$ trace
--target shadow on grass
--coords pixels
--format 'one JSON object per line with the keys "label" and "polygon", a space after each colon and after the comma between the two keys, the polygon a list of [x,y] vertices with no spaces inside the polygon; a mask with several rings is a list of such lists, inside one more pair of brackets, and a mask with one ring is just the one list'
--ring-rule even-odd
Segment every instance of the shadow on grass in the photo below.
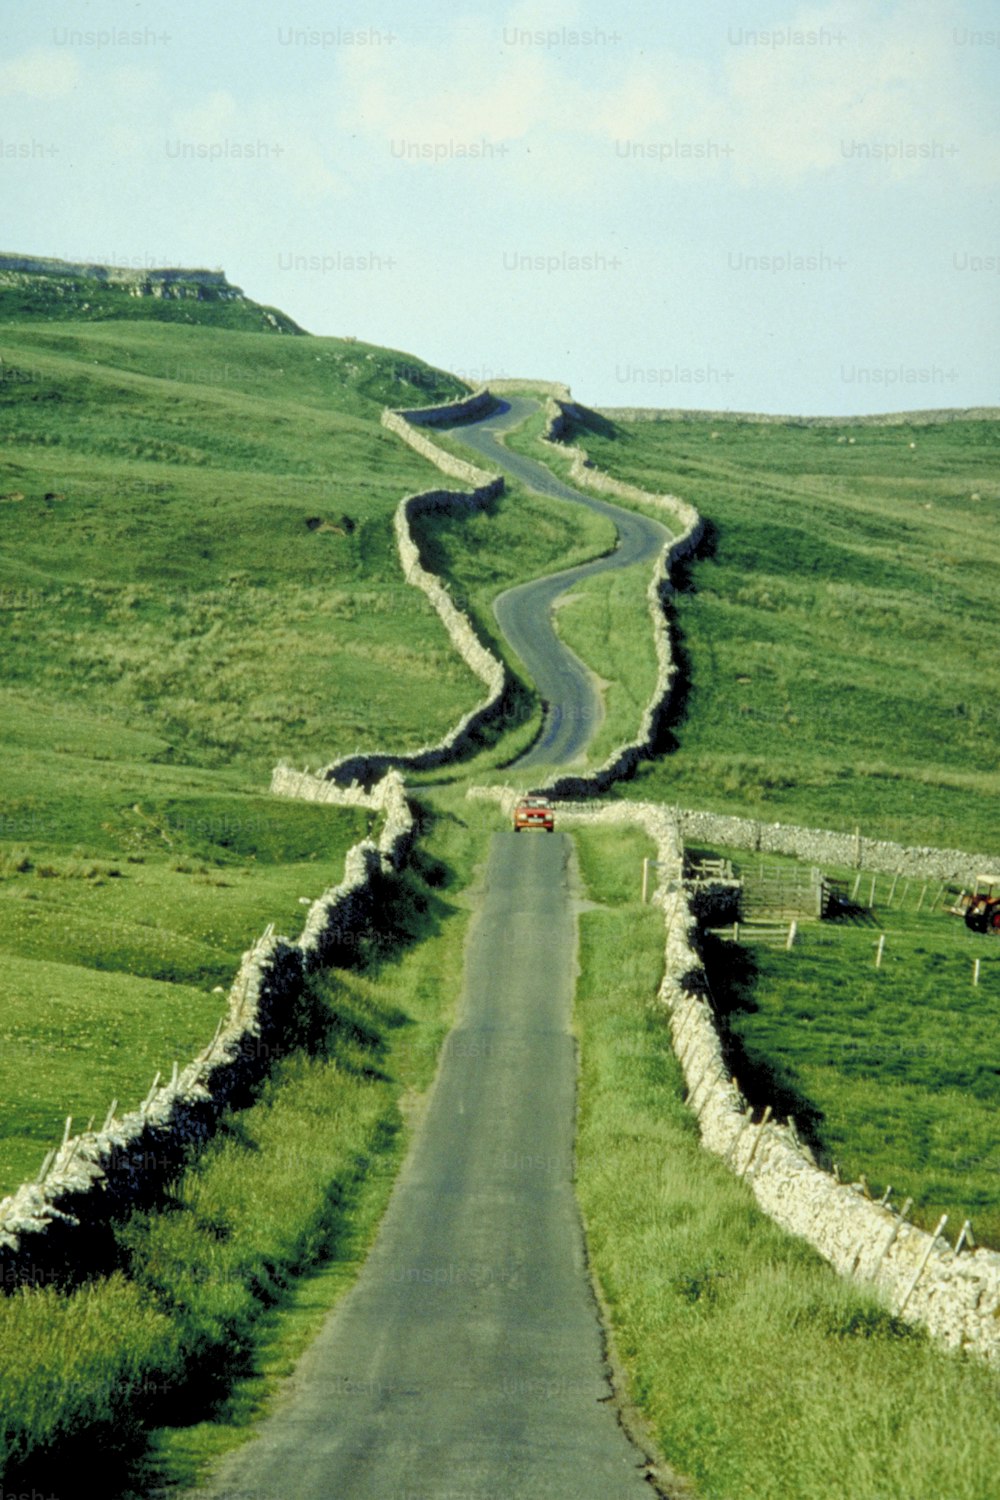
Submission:
{"label": "shadow on grass", "polygon": [[793,1074],[746,1043],[739,1033],[738,1016],[757,1013],[758,1007],[754,994],[758,972],[755,953],[704,932],[700,941],[727,1069],[738,1081],[740,1089],[757,1116],[769,1105],[778,1121],[793,1121],[801,1138],[821,1161],[826,1160],[827,1153],[823,1137],[824,1114],[798,1087]]}
{"label": "shadow on grass", "polygon": [[[237,1203],[236,1181],[254,1171],[262,1223],[250,1234],[217,1181],[206,1193],[199,1176],[204,1160],[192,1153],[184,1169],[161,1186],[154,1202],[116,1225],[113,1253],[117,1271],[141,1287],[144,1304],[170,1317],[171,1331],[154,1350],[136,1351],[138,1378],[129,1378],[129,1390],[104,1390],[98,1377],[76,1433],[63,1433],[3,1473],[3,1493],[73,1494],[83,1470],[99,1475],[103,1500],[134,1500],[177,1480],[177,1456],[165,1449],[162,1464],[157,1457],[156,1429],[191,1429],[218,1420],[241,1426],[254,1416],[258,1398],[239,1383],[262,1373],[260,1350],[275,1319],[292,1300],[299,1277],[330,1262],[348,1264],[361,1258],[371,1232],[371,1183],[385,1174],[403,1123],[389,1092],[385,1103],[322,1189],[321,1201],[294,1223],[279,1222],[268,1197],[283,1172],[266,1130],[258,1140],[247,1109],[226,1112],[206,1148],[231,1176]],[[418,848],[404,873],[378,881],[362,941],[351,949],[349,963],[308,976],[295,1003],[288,1056],[280,1057],[246,1104],[280,1108],[281,1087],[293,1087],[301,1059],[331,1058],[337,1070],[376,1085],[392,1082],[386,1064],[393,1033],[416,1022],[388,993],[376,998],[361,981],[379,976],[419,942],[438,933],[452,907],[445,894],[461,879],[450,865]],[[423,808],[417,810],[422,833],[440,815]],[[419,1038],[415,1045],[427,1049],[434,1038]],[[224,1253],[216,1270],[213,1245]]]}
{"label": "shadow on grass", "polygon": [[[299,1279],[332,1259],[348,1264],[365,1253],[355,1220],[369,1165],[392,1149],[400,1125],[380,1121],[367,1155],[356,1157],[351,1170],[328,1186],[323,1213],[304,1236],[300,1254],[282,1265],[277,1258],[260,1260],[244,1281],[256,1308],[252,1321],[242,1320],[238,1313],[222,1313],[224,1338],[213,1340],[206,1329],[173,1368],[153,1369],[131,1392],[126,1411],[119,1406],[113,1417],[98,1421],[85,1432],[3,1471],[3,1495],[36,1495],[51,1500],[77,1493],[82,1472],[96,1476],[101,1500],[146,1500],[197,1484],[196,1465],[163,1446],[159,1433],[190,1430],[212,1423],[243,1429],[259,1416],[267,1378],[260,1354],[264,1339],[293,1301]],[[208,1274],[197,1282],[196,1296],[207,1296]],[[181,1320],[191,1316],[190,1309],[179,1303],[173,1315]],[[171,1289],[166,1283],[159,1290],[165,1307],[170,1303]],[[172,1204],[169,1211],[192,1214],[190,1205]],[[142,1239],[137,1236],[133,1250],[142,1254]]]}
{"label": "shadow on grass", "polygon": [[565,431],[564,441],[569,444],[583,441],[589,432],[611,441],[619,441],[622,435],[616,424],[596,411],[574,403],[575,416],[569,418]]}

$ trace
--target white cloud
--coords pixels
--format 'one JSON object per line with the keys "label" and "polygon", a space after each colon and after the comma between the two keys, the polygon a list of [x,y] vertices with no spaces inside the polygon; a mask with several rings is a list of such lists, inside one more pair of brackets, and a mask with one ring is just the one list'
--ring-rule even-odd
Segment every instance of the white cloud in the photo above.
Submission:
{"label": "white cloud", "polygon": [[958,84],[947,0],[932,9],[918,0],[875,16],[862,0],[843,0],[831,5],[806,7],[791,13],[779,33],[807,39],[779,45],[736,44],[727,60],[723,105],[741,144],[738,173],[743,178],[771,177],[787,181],[864,160],[874,161],[891,176],[909,175],[940,162],[957,162],[965,143],[968,167],[973,166],[975,104]]}
{"label": "white cloud", "polygon": [[387,145],[393,141],[508,142],[522,140],[533,130],[574,128],[585,111],[587,92],[562,69],[550,49],[504,44],[500,17],[494,22],[464,20],[438,43],[394,48],[391,55],[357,52],[342,59],[338,88],[337,117],[341,129],[359,129]]}
{"label": "white cloud", "polygon": [[[638,59],[625,49],[603,48],[598,76],[581,61],[586,48],[503,44],[503,34],[542,25],[537,7],[528,0],[491,23],[468,19],[441,28],[433,45],[361,50],[341,59],[336,116],[340,129],[363,134],[378,148],[401,142],[442,143],[488,140],[546,147],[521,152],[516,170],[523,185],[578,189],[599,164],[630,143],[650,151],[663,148],[656,165],[663,176],[730,175],[745,186],[766,183],[788,186],[811,176],[857,169],[865,159],[888,179],[937,171],[988,180],[1000,166],[1000,142],[982,126],[989,100],[975,97],[963,78],[952,35],[961,15],[957,0],[906,0],[874,13],[869,0],[841,0],[790,8],[786,20],[766,32],[729,24],[715,69],[669,48],[647,49]],[[558,11],[558,25],[573,25],[579,8],[571,0]]]}
{"label": "white cloud", "polygon": [[234,132],[242,136],[245,132],[235,98],[231,93],[224,91],[215,91],[193,107],[182,111],[175,111],[172,118],[172,130],[181,138],[207,141],[232,136]]}
{"label": "white cloud", "polygon": [[213,91],[190,109],[174,113],[171,126],[172,137],[179,141],[224,151],[236,147],[249,151],[249,159],[269,169],[294,196],[311,201],[342,195],[346,190],[345,182],[327,165],[326,153],[314,130],[296,119],[294,103],[285,108],[269,103],[241,104],[230,91]]}
{"label": "white cloud", "polygon": [[18,96],[46,100],[64,97],[72,91],[80,75],[78,59],[52,49],[36,49],[0,67],[0,96]]}

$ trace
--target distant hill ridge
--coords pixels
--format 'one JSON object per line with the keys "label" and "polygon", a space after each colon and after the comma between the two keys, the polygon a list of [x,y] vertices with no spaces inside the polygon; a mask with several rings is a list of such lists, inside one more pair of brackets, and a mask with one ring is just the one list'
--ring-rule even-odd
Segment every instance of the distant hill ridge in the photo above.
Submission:
{"label": "distant hill ridge", "polygon": [[0,273],[7,271],[33,275],[70,276],[116,283],[129,284],[146,281],[155,282],[170,282],[183,281],[217,289],[235,296],[243,295],[242,290],[228,283],[225,273],[220,270],[194,269],[168,267],[158,268],[138,268],[91,263],[70,262],[55,258],[37,257],[0,253]]}
{"label": "distant hill ridge", "polygon": [[65,261],[56,258],[0,253],[0,319],[42,318],[48,321],[134,319],[210,324],[243,330],[299,334],[306,332],[280,311],[255,303],[220,270],[176,267],[141,267]]}

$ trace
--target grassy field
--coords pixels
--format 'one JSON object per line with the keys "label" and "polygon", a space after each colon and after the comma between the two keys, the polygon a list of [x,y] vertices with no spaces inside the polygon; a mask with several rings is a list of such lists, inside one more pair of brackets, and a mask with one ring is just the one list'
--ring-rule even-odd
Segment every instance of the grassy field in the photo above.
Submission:
{"label": "grassy field", "polygon": [[[836,1162],[845,1181],[866,1178],[874,1197],[890,1188],[896,1206],[911,1197],[913,1221],[932,1230],[945,1212],[952,1242],[968,1216],[978,1242],[1000,1249],[996,1115],[1000,1102],[1000,1070],[983,1039],[991,1034],[1000,993],[1000,952],[994,938],[972,933],[947,910],[948,893],[935,905],[941,885],[866,875],[860,881],[853,916],[835,921],[801,923],[792,951],[758,942],[738,949],[718,939],[706,941],[705,957],[714,995],[731,1035],[731,1067],[756,1105],[773,1104],[779,1114],[791,1115],[828,1170]],[[752,869],[754,857],[726,849],[736,868]],[[849,892],[857,881],[854,872],[835,871]],[[881,964],[876,966],[879,938],[886,939]],[[975,959],[980,959],[980,981],[973,985]]]}
{"label": "grassy field", "polygon": [[4,1108],[0,1117],[0,1196],[35,1174],[45,1153],[61,1136],[67,1113],[84,1129],[92,1116],[102,1120],[113,1097],[124,1111],[144,1096],[156,1071],[168,1074],[174,1059],[184,1063],[211,1039],[242,952],[270,921],[293,938],[301,931],[304,899],[339,881],[347,848],[368,832],[368,815],[351,809],[316,809],[248,793],[215,772],[192,778],[174,769],[122,762],[97,767],[82,757],[67,757],[51,769],[41,752],[35,762],[37,820],[23,823],[23,838],[4,844],[0,856],[0,1001]]}
{"label": "grassy field", "polygon": [[663,1014],[654,1001],[664,955],[662,916],[637,902],[635,870],[651,847],[640,835],[617,830],[576,834],[587,896],[601,907],[582,914],[577,1020],[581,1049],[576,1186],[586,1223],[590,1261],[608,1309],[631,1393],[670,1466],[693,1482],[700,1500],[914,1500],[945,1494],[952,1500],[984,1500],[997,1494],[1000,1403],[995,1377],[985,1369],[944,1352],[889,1314],[870,1293],[841,1280],[805,1245],[781,1233],[756,1207],[750,1190],[700,1148]]}
{"label": "grassy field", "polygon": [[[337,341],[143,325],[34,330],[26,324],[2,333],[4,354],[34,377],[0,385],[0,427],[4,440],[0,487],[0,522],[10,550],[0,578],[0,622],[10,683],[29,684],[40,709],[81,701],[167,740],[163,753],[198,764],[251,765],[258,776],[282,755],[330,758],[368,738],[414,744],[425,730],[443,735],[478,686],[455,655],[428,603],[401,579],[390,520],[402,494],[435,483],[436,471],[377,425],[382,402],[391,391],[420,389],[392,372],[416,367],[399,356]],[[420,686],[420,710],[407,712],[394,688],[401,672]],[[428,386],[443,395],[458,384],[427,370]]]}
{"label": "grassy field", "polygon": [[[0,325],[0,528],[7,544],[0,562],[0,635],[5,663],[0,740],[6,774],[0,800],[0,1002],[6,1043],[0,1073],[6,1106],[0,1126],[0,1195],[34,1173],[69,1112],[80,1127],[115,1097],[125,1109],[144,1095],[154,1072],[188,1056],[210,1036],[240,954],[270,920],[294,937],[301,927],[302,901],[339,880],[345,848],[370,829],[362,814],[301,808],[266,797],[269,770],[280,758],[315,765],[362,747],[413,748],[441,737],[482,695],[422,594],[402,580],[391,523],[401,496],[440,483],[439,472],[378,426],[382,407],[444,399],[464,391],[461,382],[406,355],[349,341],[143,321],[49,322],[36,317]],[[611,534],[588,517],[517,494],[496,502],[488,516],[420,524],[428,563],[447,572],[491,639],[490,590],[602,550]],[[513,710],[522,735],[533,733],[531,693],[523,687]]]}
{"label": "grassy field", "polygon": [[[1000,828],[988,794],[997,774],[988,685],[1000,686],[1000,669],[974,653],[955,653],[962,615],[981,628],[997,591],[1000,549],[979,536],[987,506],[1000,498],[988,466],[998,438],[995,424],[961,422],[929,428],[780,428],[695,422],[643,424],[580,436],[604,469],[649,487],[693,499],[714,525],[713,555],[684,570],[691,583],[674,602],[692,685],[673,752],[617,792],[770,817],[988,851]],[[734,1069],[761,1106],[773,1102],[793,1116],[827,1165],[913,1203],[916,1221],[932,1228],[946,1211],[955,1234],[968,1215],[981,1242],[1000,1246],[994,1120],[1000,1077],[984,1049],[1000,980],[995,944],[939,910],[931,916],[937,883],[918,913],[922,884],[902,881],[886,907],[891,880],[877,884],[875,912],[864,921],[805,926],[794,951],[708,945],[713,987],[730,1012]],[[652,664],[625,644],[649,639],[640,589],[625,577],[619,595],[605,600],[608,580],[595,580],[558,616],[561,635],[636,704],[651,678]],[[866,642],[860,627],[878,603],[891,627]],[[895,772],[862,758],[890,744],[901,752]],[[875,943],[882,932],[888,941],[883,965],[875,971]],[[905,510],[908,517],[898,548],[887,541]],[[803,495],[792,505],[787,474],[793,467]],[[982,984],[972,987],[972,963],[983,959]],[[859,906],[870,904],[871,876],[858,892]],[[531,435],[521,428],[513,440],[531,452]],[[829,870],[851,888],[856,872]],[[725,850],[737,864],[753,862],[739,850]],[[948,597],[938,575],[943,568],[956,597]],[[982,499],[960,503],[964,489]],[[848,707],[859,713],[848,733]]]}
{"label": "grassy field", "polygon": [[422,846],[411,873],[385,887],[379,906],[382,926],[355,969],[332,969],[315,981],[302,1020],[299,1048],[274,1071],[255,1104],[227,1117],[221,1130],[156,1212],[136,1214],[120,1230],[121,1271],[69,1294],[49,1289],[0,1301],[0,1350],[5,1376],[0,1452],[6,1487],[70,1493],[82,1462],[99,1475],[102,1496],[137,1496],[163,1485],[192,1483],[221,1451],[241,1440],[328,1309],[351,1283],[372,1239],[458,999],[467,906],[459,890],[471,876],[471,855],[479,846],[457,813],[424,814]]}
{"label": "grassy field", "polygon": [[997,465],[1000,425],[986,420],[929,425],[816,427],[694,420],[618,424],[579,434],[596,464],[617,477],[690,500],[711,523],[710,556],[689,567],[688,585],[676,600],[675,628],[690,678],[675,753],[642,770],[621,793],[694,806],[843,829],[912,842],[983,850],[1000,849],[1000,780],[995,755],[1000,664],[989,647],[1000,589],[1000,536],[994,523],[1000,499]]}
{"label": "grassy field", "polygon": [[[2,1016],[0,1194],[34,1173],[70,1112],[79,1128],[117,1097],[123,1110],[145,1095],[154,1072],[186,1059],[210,1038],[241,953],[271,920],[294,937],[302,927],[302,901],[340,880],[346,848],[370,829],[364,814],[297,807],[267,798],[269,770],[283,755],[317,764],[362,743],[421,743],[427,730],[444,733],[479,692],[423,597],[400,578],[390,518],[402,494],[434,482],[434,470],[377,426],[383,400],[448,396],[461,384],[407,356],[341,341],[144,322],[52,323],[25,320],[0,326],[0,636],[5,664],[0,739],[5,774],[0,800],[0,1010]],[[420,687],[419,705],[396,692],[401,672]]]}

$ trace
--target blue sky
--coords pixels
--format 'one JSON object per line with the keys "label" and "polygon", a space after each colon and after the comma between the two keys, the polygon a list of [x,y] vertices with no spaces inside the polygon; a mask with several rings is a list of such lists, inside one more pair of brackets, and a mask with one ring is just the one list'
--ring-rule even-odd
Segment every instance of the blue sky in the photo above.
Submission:
{"label": "blue sky", "polygon": [[429,21],[415,4],[246,1],[228,13],[194,0],[171,3],[9,2],[0,16],[0,249],[122,264],[220,266],[255,299],[278,305],[313,333],[351,335],[412,352],[475,380],[520,375],[562,379],[586,403],[836,414],[996,403],[1000,313],[1000,9],[994,0],[836,0],[818,4],[627,0],[611,9],[586,0],[436,6]]}

